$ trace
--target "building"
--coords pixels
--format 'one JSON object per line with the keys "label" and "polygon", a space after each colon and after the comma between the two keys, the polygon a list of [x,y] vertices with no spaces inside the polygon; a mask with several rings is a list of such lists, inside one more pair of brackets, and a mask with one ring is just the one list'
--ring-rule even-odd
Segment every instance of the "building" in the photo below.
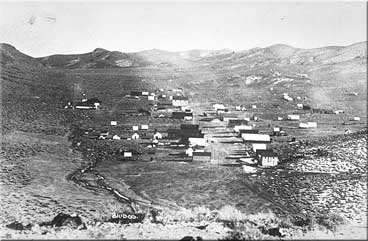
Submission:
{"label": "building", "polygon": [[226,114],[221,117],[222,121],[229,122],[231,120],[235,120],[239,117],[237,115],[233,114]]}
{"label": "building", "polygon": [[175,106],[185,106],[189,104],[188,98],[184,96],[173,96],[172,99],[172,105]]}
{"label": "building", "polygon": [[130,94],[132,96],[141,96],[142,94],[142,92],[140,91],[131,91]]}
{"label": "building", "polygon": [[139,130],[139,126],[134,126],[132,127],[133,131],[138,131]]}
{"label": "building", "polygon": [[225,110],[225,106],[222,104],[217,104],[217,103],[213,105],[213,107],[216,111],[220,109],[221,110]]}
{"label": "building", "polygon": [[269,135],[265,134],[260,134],[248,133],[244,133],[240,135],[244,141],[244,142],[249,143],[270,143],[271,141],[271,139]]}
{"label": "building", "polygon": [[240,131],[241,130],[252,130],[253,128],[252,126],[246,125],[236,125],[235,127],[234,125],[233,131],[239,133]]}
{"label": "building", "polygon": [[256,158],[258,161],[258,165],[265,167],[270,167],[278,165],[279,159],[277,154],[271,150],[257,150],[256,154]]}
{"label": "building", "polygon": [[193,152],[194,152],[193,148],[189,147],[186,151],[187,152],[185,152],[187,156],[192,157],[193,156]]}
{"label": "building", "polygon": [[336,115],[344,113],[344,110],[337,110],[333,112],[336,114]]}
{"label": "building", "polygon": [[360,117],[355,117],[354,116],[353,121],[360,121]]}
{"label": "building", "polygon": [[252,143],[252,148],[255,153],[257,150],[267,150],[267,144],[265,143]]}
{"label": "building", "polygon": [[257,129],[248,129],[250,130],[246,129],[240,129],[239,132],[240,138],[241,136],[241,134],[245,133],[258,134],[259,132],[259,130]]}
{"label": "building", "polygon": [[239,126],[248,125],[248,121],[243,119],[230,119],[228,122],[228,127],[232,127]]}
{"label": "building", "polygon": [[120,140],[121,139],[120,136],[116,135],[113,135],[112,139],[115,140]]}
{"label": "building", "polygon": [[139,134],[138,133],[134,133],[131,138],[133,140],[138,140],[139,138]]}
{"label": "building", "polygon": [[257,168],[255,167],[250,166],[246,165],[242,165],[243,171],[246,173],[255,173],[257,172]]}
{"label": "building", "polygon": [[189,137],[188,139],[189,143],[189,146],[195,147],[194,146],[204,147],[208,145],[205,138],[199,138],[193,137]]}
{"label": "building", "polygon": [[117,125],[117,121],[111,121],[110,124],[112,126],[116,126]]}
{"label": "building", "polygon": [[168,138],[171,139],[180,139],[180,142],[187,144],[189,144],[189,138],[193,137],[194,138],[203,138],[204,136],[204,135],[200,130],[194,129],[168,129]]}
{"label": "building", "polygon": [[74,107],[76,109],[98,109],[100,106],[102,102],[96,98],[92,98],[90,99],[83,99],[85,100],[81,102],[77,102]]}
{"label": "building", "polygon": [[197,124],[181,124],[180,127],[180,129],[184,130],[185,129],[190,129],[199,130],[199,125]]}
{"label": "building", "polygon": [[155,97],[152,95],[150,95],[147,97],[149,101],[154,101]]}
{"label": "building", "polygon": [[193,117],[193,113],[191,112],[175,111],[173,112],[172,113],[172,117],[170,118],[175,119],[185,119],[185,117]]}
{"label": "building", "polygon": [[149,126],[147,125],[141,125],[141,130],[148,130],[149,128]]}
{"label": "building", "polygon": [[287,116],[287,119],[290,120],[300,120],[300,116],[299,115],[291,114]]}
{"label": "building", "polygon": [[298,103],[297,105],[297,109],[303,109],[303,104]]}
{"label": "building", "polygon": [[202,152],[194,151],[193,154],[193,159],[191,159],[195,162],[210,162],[211,160],[211,152]]}
{"label": "building", "polygon": [[162,134],[158,132],[157,132],[153,135],[153,139],[155,140],[159,140],[163,138]]}

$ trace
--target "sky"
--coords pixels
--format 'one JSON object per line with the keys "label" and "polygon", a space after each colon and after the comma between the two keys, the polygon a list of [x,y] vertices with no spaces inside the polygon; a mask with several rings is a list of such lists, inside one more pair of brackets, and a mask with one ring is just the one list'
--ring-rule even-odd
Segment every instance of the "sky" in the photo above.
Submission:
{"label": "sky", "polygon": [[83,53],[90,52],[99,47],[105,49],[126,52],[133,52],[155,48],[171,51],[183,51],[191,49],[220,49],[227,48],[235,50],[243,50],[255,47],[264,47],[279,43],[301,48],[311,48],[335,45],[347,45],[366,40],[367,6],[365,2],[336,2],[332,1],[324,2],[245,2],[241,1],[231,2],[151,2],[98,2],[94,1],[82,2],[63,1],[65,2],[0,2],[0,42],[11,44],[24,53],[36,57],[58,54]]}

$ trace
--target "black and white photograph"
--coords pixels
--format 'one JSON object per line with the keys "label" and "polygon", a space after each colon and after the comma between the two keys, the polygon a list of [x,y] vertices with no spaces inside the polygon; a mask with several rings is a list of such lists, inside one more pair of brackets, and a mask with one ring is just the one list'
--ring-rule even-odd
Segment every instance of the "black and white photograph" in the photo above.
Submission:
{"label": "black and white photograph", "polygon": [[34,239],[63,240],[180,240],[191,241],[214,240],[367,240],[367,1],[253,1],[239,0],[121,1],[9,1],[0,0],[0,122],[1,126],[0,165],[0,240]]}

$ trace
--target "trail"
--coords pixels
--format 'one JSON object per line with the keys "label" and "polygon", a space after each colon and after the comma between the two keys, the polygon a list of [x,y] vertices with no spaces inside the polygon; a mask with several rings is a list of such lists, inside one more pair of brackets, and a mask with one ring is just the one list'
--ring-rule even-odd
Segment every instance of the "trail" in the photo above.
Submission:
{"label": "trail", "polygon": [[[106,182],[105,177],[99,174],[95,169],[97,162],[96,160],[91,160],[87,166],[83,168],[80,168],[67,175],[67,179],[86,189],[97,191],[98,190],[104,190],[108,192],[115,198],[120,202],[128,205],[133,212],[137,212],[138,209],[146,208],[156,210],[162,210],[165,208],[174,209],[178,209],[178,207],[174,205],[165,203],[160,201],[148,200],[140,196],[139,195],[139,199],[135,199],[126,195],[123,191],[117,189],[112,187]],[[97,178],[96,185],[91,184],[88,180],[83,180],[82,176],[88,173],[91,173]]]}

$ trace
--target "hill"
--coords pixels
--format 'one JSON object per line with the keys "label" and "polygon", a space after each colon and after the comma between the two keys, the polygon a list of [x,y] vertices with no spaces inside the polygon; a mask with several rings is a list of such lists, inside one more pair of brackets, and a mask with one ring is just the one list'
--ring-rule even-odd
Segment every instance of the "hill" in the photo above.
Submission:
{"label": "hill", "polygon": [[43,64],[48,67],[52,67],[72,69],[80,68],[84,69],[103,68],[111,68],[134,67],[146,66],[150,63],[144,60],[136,54],[132,54],[124,53],[116,51],[110,51],[100,48],[96,48],[95,50],[89,53],[82,54],[60,55],[53,55],[45,57],[37,58],[37,60]]}

